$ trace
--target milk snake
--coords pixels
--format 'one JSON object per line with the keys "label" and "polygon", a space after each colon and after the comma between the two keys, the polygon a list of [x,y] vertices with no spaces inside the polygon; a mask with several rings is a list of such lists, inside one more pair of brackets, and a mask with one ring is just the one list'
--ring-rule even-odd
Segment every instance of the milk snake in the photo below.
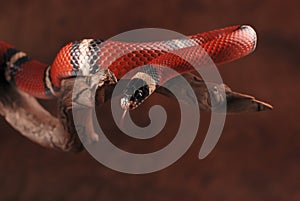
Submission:
{"label": "milk snake", "polygon": [[[127,72],[139,66],[154,64],[150,72],[147,71],[139,73],[132,77],[135,82],[139,81],[145,84],[144,88],[134,89],[140,93],[131,92],[131,96],[126,94],[121,104],[124,109],[133,108],[141,102],[155,90],[155,85],[161,85],[173,76],[167,75],[159,68],[155,67],[155,65],[163,65],[173,69],[180,73],[191,71],[193,68],[188,62],[172,53],[176,48],[180,50],[181,45],[188,48],[183,48],[190,58],[198,62],[205,62],[205,57],[201,54],[196,54],[198,48],[205,51],[217,65],[238,59],[250,53],[255,49],[256,43],[256,32],[249,26],[245,25],[241,26],[237,25],[189,36],[185,39],[175,39],[170,41],[166,41],[135,43],[112,41],[107,41],[91,39],[85,39],[69,43],[60,50],[51,65],[45,64],[31,58],[25,53],[16,49],[11,45],[0,40],[0,68],[4,75],[4,81],[10,83],[14,83],[18,89],[35,97],[44,99],[56,97],[60,88],[62,79],[79,76],[87,76],[95,73],[101,69],[108,68],[119,80]],[[184,43],[191,43],[195,44],[186,46]],[[174,44],[178,45],[174,49]]]}

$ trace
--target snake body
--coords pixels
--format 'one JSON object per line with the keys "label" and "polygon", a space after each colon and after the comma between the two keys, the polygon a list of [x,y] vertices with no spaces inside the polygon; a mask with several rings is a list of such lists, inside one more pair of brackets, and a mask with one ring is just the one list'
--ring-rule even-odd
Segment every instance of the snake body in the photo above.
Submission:
{"label": "snake body", "polygon": [[[67,44],[60,50],[51,65],[45,64],[31,58],[25,53],[16,49],[11,45],[0,40],[0,69],[3,73],[5,82],[14,83],[17,88],[35,97],[44,99],[55,97],[60,88],[62,79],[78,76],[87,76],[95,73],[100,69],[107,68],[119,79],[129,71],[139,66],[153,64],[154,66],[155,74],[148,75],[154,79],[156,84],[161,84],[172,77],[171,75],[165,75],[161,69],[155,66],[160,65],[167,66],[180,73],[190,71],[194,68],[188,62],[172,53],[175,48],[171,45],[177,44],[177,51],[180,51],[180,45],[186,41],[194,44],[183,47],[185,54],[192,60],[198,62],[205,62],[205,57],[196,51],[201,47],[211,58],[216,64],[220,64],[234,60],[244,56],[252,52],[256,45],[256,33],[251,27],[245,25],[241,26],[237,25],[194,35],[186,37],[189,39],[176,39],[171,42],[166,41],[135,43],[112,41],[106,41],[91,39],[85,39]],[[133,76],[134,79],[143,79],[142,75],[138,74]],[[149,90],[147,96],[149,95]]]}

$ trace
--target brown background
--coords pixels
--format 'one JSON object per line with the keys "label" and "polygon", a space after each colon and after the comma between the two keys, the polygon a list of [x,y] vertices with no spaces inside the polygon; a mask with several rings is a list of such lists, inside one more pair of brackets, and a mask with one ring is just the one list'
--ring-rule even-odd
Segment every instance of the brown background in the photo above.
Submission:
{"label": "brown background", "polygon": [[[0,122],[1,133],[0,138],[0,200],[213,200],[300,200],[300,179],[299,170],[300,166],[299,107],[299,51],[300,47],[299,4],[295,1],[228,0],[218,1],[203,0],[127,1],[122,0],[102,1],[56,0],[40,1],[36,0],[24,1],[2,1],[0,3],[0,38],[29,53],[34,58],[50,64],[61,46],[70,41],[85,38],[107,38],[119,33],[136,28],[157,27],[173,30],[185,34],[191,34],[236,24],[250,24],[254,26],[259,36],[258,47],[254,54],[235,62],[221,66],[220,71],[225,82],[235,90],[245,92],[272,103],[276,107],[273,111],[262,113],[228,116],[222,137],[213,152],[204,160],[198,160],[197,157],[205,132],[201,129],[196,140],[185,156],[167,169],[147,175],[127,175],[110,170],[97,162],[85,151],[79,154],[66,153],[45,149],[29,141],[17,133],[2,118]],[[55,112],[54,102],[43,101],[49,110]],[[135,142],[118,141],[126,147],[135,146]]]}

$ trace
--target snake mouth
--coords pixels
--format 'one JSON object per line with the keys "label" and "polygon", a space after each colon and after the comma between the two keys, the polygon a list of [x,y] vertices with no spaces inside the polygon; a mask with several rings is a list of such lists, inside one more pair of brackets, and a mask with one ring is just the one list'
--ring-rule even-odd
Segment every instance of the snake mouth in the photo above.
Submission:
{"label": "snake mouth", "polygon": [[140,102],[132,100],[131,99],[130,97],[126,96],[122,98],[121,97],[121,101],[120,105],[123,110],[132,110],[138,107],[142,102],[142,101]]}
{"label": "snake mouth", "polygon": [[124,96],[126,97],[121,98],[120,103],[121,108],[124,110],[131,110],[137,108],[140,103],[140,102],[135,101],[131,100],[132,99],[128,96]]}

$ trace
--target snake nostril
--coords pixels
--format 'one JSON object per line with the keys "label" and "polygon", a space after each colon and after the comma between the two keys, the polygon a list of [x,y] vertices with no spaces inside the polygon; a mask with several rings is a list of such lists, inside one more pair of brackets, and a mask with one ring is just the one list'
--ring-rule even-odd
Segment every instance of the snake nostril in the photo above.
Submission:
{"label": "snake nostril", "polygon": [[121,108],[125,110],[129,109],[130,105],[130,103],[128,97],[123,97],[122,99],[121,97],[120,104]]}

